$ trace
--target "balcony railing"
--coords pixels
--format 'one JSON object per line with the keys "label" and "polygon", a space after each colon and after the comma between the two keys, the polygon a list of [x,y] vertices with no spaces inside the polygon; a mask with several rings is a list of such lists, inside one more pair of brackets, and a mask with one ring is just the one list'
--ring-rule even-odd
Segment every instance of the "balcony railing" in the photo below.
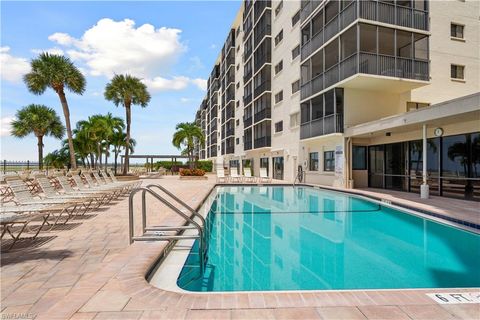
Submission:
{"label": "balcony railing", "polygon": [[234,134],[234,128],[228,128],[230,129],[226,129],[225,133],[225,137],[233,136]]}
{"label": "balcony railing", "polygon": [[226,148],[225,153],[228,154],[233,154],[235,152],[234,147],[235,146],[226,146]]}
{"label": "balcony railing", "polygon": [[309,0],[302,8],[300,14],[300,18],[302,22],[315,10],[322,1],[320,0]]}
{"label": "balcony railing", "polygon": [[256,97],[260,95],[261,94],[266,91],[270,91],[271,89],[271,82],[269,81],[265,81],[254,89],[254,93]]}
{"label": "balcony railing", "polygon": [[254,47],[257,47],[258,45],[265,36],[270,36],[271,34],[271,25],[269,24],[267,24],[263,26],[261,26],[257,24],[256,29],[254,33]]}
{"label": "balcony railing", "polygon": [[244,126],[245,128],[251,126],[252,124],[253,117],[251,116],[247,118],[244,118]]}
{"label": "balcony railing", "polygon": [[266,108],[259,111],[254,114],[254,119],[255,123],[256,123],[264,119],[268,119],[271,118],[271,108],[269,107]]}
{"label": "balcony railing", "polygon": [[271,145],[271,136],[266,136],[264,137],[256,138],[254,141],[254,148],[270,147]]}
{"label": "balcony railing", "polygon": [[429,62],[425,60],[399,57],[369,53],[361,52],[351,55],[329,69],[322,74],[318,75],[310,81],[301,86],[301,98],[302,100],[323,90],[338,82],[343,80],[355,74],[360,73],[400,78],[429,81]]}
{"label": "balcony railing", "polygon": [[245,96],[244,95],[243,100],[244,106],[248,105],[252,100],[252,94],[250,94]]}
{"label": "balcony railing", "polygon": [[310,122],[302,124],[300,130],[300,139],[305,139],[318,136],[334,133],[343,133],[343,114],[332,114],[322,118],[316,119]]}
{"label": "balcony railing", "polygon": [[254,8],[254,21],[256,22],[261,16],[265,9],[266,7],[271,8],[271,0],[263,0],[259,1],[255,1]]}
{"label": "balcony railing", "polygon": [[245,140],[244,143],[244,150],[251,150],[252,148],[252,140]]}

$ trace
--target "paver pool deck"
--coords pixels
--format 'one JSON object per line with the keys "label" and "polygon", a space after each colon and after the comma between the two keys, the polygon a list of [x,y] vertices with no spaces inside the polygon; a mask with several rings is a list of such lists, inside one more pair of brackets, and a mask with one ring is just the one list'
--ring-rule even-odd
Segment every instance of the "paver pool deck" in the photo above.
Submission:
{"label": "paver pool deck", "polygon": [[[16,249],[2,253],[1,262],[1,305],[2,319],[227,319],[457,319],[480,319],[480,304],[438,304],[425,295],[429,292],[479,292],[478,288],[471,289],[393,290],[323,291],[208,294],[167,292],[152,286],[144,279],[147,273],[166,247],[166,242],[140,242],[128,245],[128,198],[123,198],[118,203],[100,211],[91,213],[89,217],[69,222],[63,230],[43,232],[35,242],[22,244]],[[448,215],[466,214],[474,221],[478,220],[478,203],[434,197],[428,200],[418,201],[413,194],[386,192],[379,190],[360,190],[357,192],[395,199],[425,209],[438,210]],[[173,177],[144,181],[164,185],[193,207],[198,206],[215,185],[215,178],[211,176],[207,181],[186,181]],[[152,201],[150,223],[178,223],[178,218],[164,207]],[[134,203],[139,208],[140,200]]]}

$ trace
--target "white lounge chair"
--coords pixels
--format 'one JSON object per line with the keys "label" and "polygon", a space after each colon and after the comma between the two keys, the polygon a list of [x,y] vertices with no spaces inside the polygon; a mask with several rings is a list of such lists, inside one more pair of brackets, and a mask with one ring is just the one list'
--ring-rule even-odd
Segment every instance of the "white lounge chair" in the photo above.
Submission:
{"label": "white lounge chair", "polygon": [[230,168],[230,181],[233,182],[238,182],[238,183],[242,182],[243,177],[238,174],[237,168]]}
{"label": "white lounge chair", "polygon": [[222,167],[221,169],[217,169],[216,171],[217,179],[217,183],[225,183],[227,182],[227,178],[226,178],[224,169]]}
{"label": "white lounge chair", "polygon": [[260,168],[259,173],[260,174],[259,181],[262,183],[270,183],[272,182],[272,178],[269,177],[267,172],[267,168]]}
{"label": "white lounge chair", "polygon": [[244,169],[244,181],[246,182],[250,182],[255,183],[256,181],[256,177],[252,176],[251,168],[247,167],[245,168]]}

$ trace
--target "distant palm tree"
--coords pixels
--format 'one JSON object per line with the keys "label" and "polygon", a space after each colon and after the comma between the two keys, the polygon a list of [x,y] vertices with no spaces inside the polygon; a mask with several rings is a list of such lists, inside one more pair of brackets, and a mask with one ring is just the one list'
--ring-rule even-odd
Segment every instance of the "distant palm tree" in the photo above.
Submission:
{"label": "distant palm tree", "polygon": [[177,130],[174,134],[172,142],[174,146],[180,149],[184,146],[185,148],[183,152],[188,155],[190,168],[192,168],[195,166],[194,159],[194,152],[195,142],[197,141],[203,146],[205,142],[204,136],[200,127],[194,123],[190,123],[181,123],[177,124],[176,129]]}
{"label": "distant palm tree", "polygon": [[43,94],[47,88],[53,89],[59,97],[62,106],[66,124],[66,128],[69,148],[71,168],[76,168],[76,162],[72,135],[72,131],[70,123],[70,113],[68,103],[65,94],[65,88],[74,93],[82,95],[85,90],[86,81],[84,76],[74,64],[68,58],[61,55],[42,53],[39,57],[31,61],[31,72],[24,76],[24,81],[27,86],[29,91],[37,95]]}
{"label": "distant palm tree", "polygon": [[125,128],[125,123],[123,119],[119,117],[114,117],[110,112],[106,114],[108,115],[103,116],[103,117],[109,129],[107,133],[106,131],[106,137],[104,145],[105,159],[105,167],[107,167],[108,157],[110,149],[111,143],[112,138],[114,134],[118,132],[122,132]]}
{"label": "distant palm tree", "polygon": [[68,148],[63,148],[59,150],[56,150],[46,155],[44,159],[44,163],[48,166],[53,166],[54,168],[61,169],[68,165],[70,162],[70,156],[68,150]]}
{"label": "distant palm tree", "polygon": [[[89,117],[88,116],[88,120],[84,120],[77,122],[76,136],[80,137],[88,143],[90,144],[90,155],[95,154],[95,168],[99,163],[102,167],[102,144],[111,129],[102,115],[94,115]],[[93,156],[92,158],[92,166],[93,164]]]}
{"label": "distant palm tree", "polygon": [[64,136],[65,128],[55,110],[43,105],[31,104],[17,111],[16,118],[11,122],[12,128],[11,134],[16,137],[22,138],[32,133],[37,137],[39,169],[43,169],[43,136],[51,136],[60,139]]}
{"label": "distant palm tree", "polygon": [[126,139],[125,158],[125,162],[123,170],[123,174],[126,175],[129,167],[129,154],[130,150],[129,146],[131,137],[130,133],[131,119],[131,105],[139,105],[142,107],[146,107],[150,101],[151,97],[145,85],[138,78],[128,75],[115,75],[110,82],[106,86],[104,94],[105,99],[113,102],[116,106],[123,105],[126,111]]}
{"label": "distant palm tree", "polygon": [[[126,133],[122,132],[115,132],[111,138],[111,145],[113,146],[114,156],[114,169],[115,175],[117,172],[118,156],[122,150],[122,149],[126,148]],[[136,143],[135,139],[131,138],[129,144],[130,152],[133,153]]]}

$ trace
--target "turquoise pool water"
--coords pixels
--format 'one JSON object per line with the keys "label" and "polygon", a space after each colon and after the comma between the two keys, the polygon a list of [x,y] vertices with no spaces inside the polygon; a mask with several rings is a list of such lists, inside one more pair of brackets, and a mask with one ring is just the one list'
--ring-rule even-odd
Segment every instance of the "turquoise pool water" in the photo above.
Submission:
{"label": "turquoise pool water", "polygon": [[195,246],[193,248],[177,281],[179,287],[192,291],[247,291],[292,290],[357,289],[480,287],[480,235],[438,223],[341,193],[305,187],[273,187],[221,187],[207,217],[209,232],[208,262],[204,273],[200,276]]}

